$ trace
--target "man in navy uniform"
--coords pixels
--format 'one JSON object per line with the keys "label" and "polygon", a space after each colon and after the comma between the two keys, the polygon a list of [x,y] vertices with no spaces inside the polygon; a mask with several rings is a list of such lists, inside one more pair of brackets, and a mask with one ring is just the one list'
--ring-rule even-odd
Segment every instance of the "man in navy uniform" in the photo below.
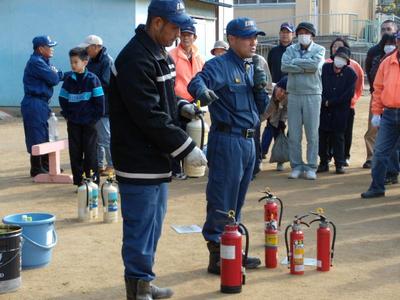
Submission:
{"label": "man in navy uniform", "polygon": [[157,244],[161,234],[163,221],[166,211],[167,203],[168,183],[171,179],[171,159],[181,159],[186,157],[188,163],[194,166],[205,166],[207,161],[203,153],[186,133],[178,127],[178,110],[182,115],[195,117],[195,105],[183,99],[178,102],[174,91],[175,67],[172,59],[164,48],[171,46],[180,35],[180,28],[190,24],[192,20],[186,13],[183,2],[179,0],[152,0],[148,8],[148,16],[146,24],[139,25],[136,29],[136,34],[128,43],[116,58],[110,81],[109,107],[111,131],[111,150],[115,171],[119,184],[123,222],[123,238],[122,255],[125,267],[125,280],[127,299],[148,300],[172,297],[172,291],[167,288],[159,288],[150,283],[155,277],[153,269]]}
{"label": "man in navy uniform", "polygon": [[[266,75],[264,69],[249,63],[249,59],[255,55],[258,35],[265,35],[265,33],[258,30],[253,20],[246,18],[238,18],[229,22],[226,29],[228,41],[230,47],[226,54],[212,59],[206,63],[202,71],[198,73],[188,86],[189,91],[195,99],[199,99],[202,105],[209,105],[210,116],[212,123],[209,136],[207,155],[209,170],[208,183],[206,192],[207,200],[207,215],[203,230],[203,234],[210,252],[208,272],[216,274],[220,273],[220,236],[223,231],[225,216],[216,211],[235,211],[237,220],[240,220],[242,207],[244,203],[246,193],[251,180],[255,161],[255,151],[254,138],[255,130],[260,121],[259,117],[265,110],[268,100],[268,95],[265,89],[266,83]],[[260,263],[259,259],[249,257],[245,263],[247,268],[256,268]]]}
{"label": "man in navy uniform", "polygon": [[[54,47],[58,44],[48,36],[37,36],[32,40],[34,52],[31,56],[25,67],[23,80],[24,86],[24,97],[21,103],[21,111],[23,119],[27,152],[31,154],[31,149],[33,145],[48,142],[49,136],[47,121],[51,111],[49,107],[49,102],[53,94],[53,87],[56,86],[63,77],[63,73],[55,68],[50,62],[50,58],[53,57]],[[31,164],[30,175],[33,177],[41,173],[48,171],[48,155],[36,156],[31,155],[30,160]]]}

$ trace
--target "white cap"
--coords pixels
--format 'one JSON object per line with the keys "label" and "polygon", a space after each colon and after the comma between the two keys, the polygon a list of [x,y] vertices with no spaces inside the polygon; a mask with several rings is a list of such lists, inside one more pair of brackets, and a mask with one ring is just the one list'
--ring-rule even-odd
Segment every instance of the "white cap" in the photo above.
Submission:
{"label": "white cap", "polygon": [[78,47],[85,48],[86,48],[91,45],[103,45],[103,40],[98,36],[94,35],[90,35],[88,36],[87,36],[83,42],[84,43],[79,44]]}

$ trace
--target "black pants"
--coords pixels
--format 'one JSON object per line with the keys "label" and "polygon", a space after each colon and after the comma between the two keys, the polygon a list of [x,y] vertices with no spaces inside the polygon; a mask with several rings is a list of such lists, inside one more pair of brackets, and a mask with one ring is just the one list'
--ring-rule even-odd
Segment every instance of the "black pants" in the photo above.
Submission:
{"label": "black pants", "polygon": [[353,128],[355,115],[355,111],[354,109],[350,109],[350,112],[348,117],[346,130],[344,135],[345,145],[345,159],[350,159],[350,151],[352,143]]}
{"label": "black pants", "polygon": [[83,171],[86,177],[90,177],[90,172],[93,171],[98,181],[97,158],[97,132],[94,124],[89,125],[85,125],[68,122],[67,126],[69,145],[69,150],[70,160],[73,177],[73,185],[81,185]]}
{"label": "black pants", "polygon": [[330,149],[333,149],[333,155],[335,162],[336,167],[340,167],[344,165],[345,161],[345,144],[344,140],[345,132],[335,132],[327,131],[319,129],[319,148],[320,164],[327,164],[330,157]]}

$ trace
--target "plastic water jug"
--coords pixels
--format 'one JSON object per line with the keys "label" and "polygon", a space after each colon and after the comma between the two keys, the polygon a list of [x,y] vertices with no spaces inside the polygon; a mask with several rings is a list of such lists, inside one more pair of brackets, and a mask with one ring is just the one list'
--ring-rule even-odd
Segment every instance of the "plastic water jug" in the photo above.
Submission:
{"label": "plastic water jug", "polygon": [[48,119],[49,135],[49,140],[50,142],[57,141],[59,136],[58,131],[58,118],[56,117],[54,112],[52,112],[50,118]]}

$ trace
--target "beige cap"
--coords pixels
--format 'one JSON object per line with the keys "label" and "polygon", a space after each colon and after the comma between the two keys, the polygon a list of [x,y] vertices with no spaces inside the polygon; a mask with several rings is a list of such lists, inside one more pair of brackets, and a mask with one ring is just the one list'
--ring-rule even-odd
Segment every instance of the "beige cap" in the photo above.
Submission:
{"label": "beige cap", "polygon": [[103,45],[103,40],[98,36],[94,35],[90,35],[88,36],[87,36],[83,42],[84,43],[79,44],[78,47],[85,48],[86,48],[91,45]]}
{"label": "beige cap", "polygon": [[213,56],[214,54],[214,50],[217,49],[223,49],[228,50],[229,48],[228,42],[227,44],[226,42],[222,40],[219,40],[215,42],[214,45],[213,49],[210,51]]}

